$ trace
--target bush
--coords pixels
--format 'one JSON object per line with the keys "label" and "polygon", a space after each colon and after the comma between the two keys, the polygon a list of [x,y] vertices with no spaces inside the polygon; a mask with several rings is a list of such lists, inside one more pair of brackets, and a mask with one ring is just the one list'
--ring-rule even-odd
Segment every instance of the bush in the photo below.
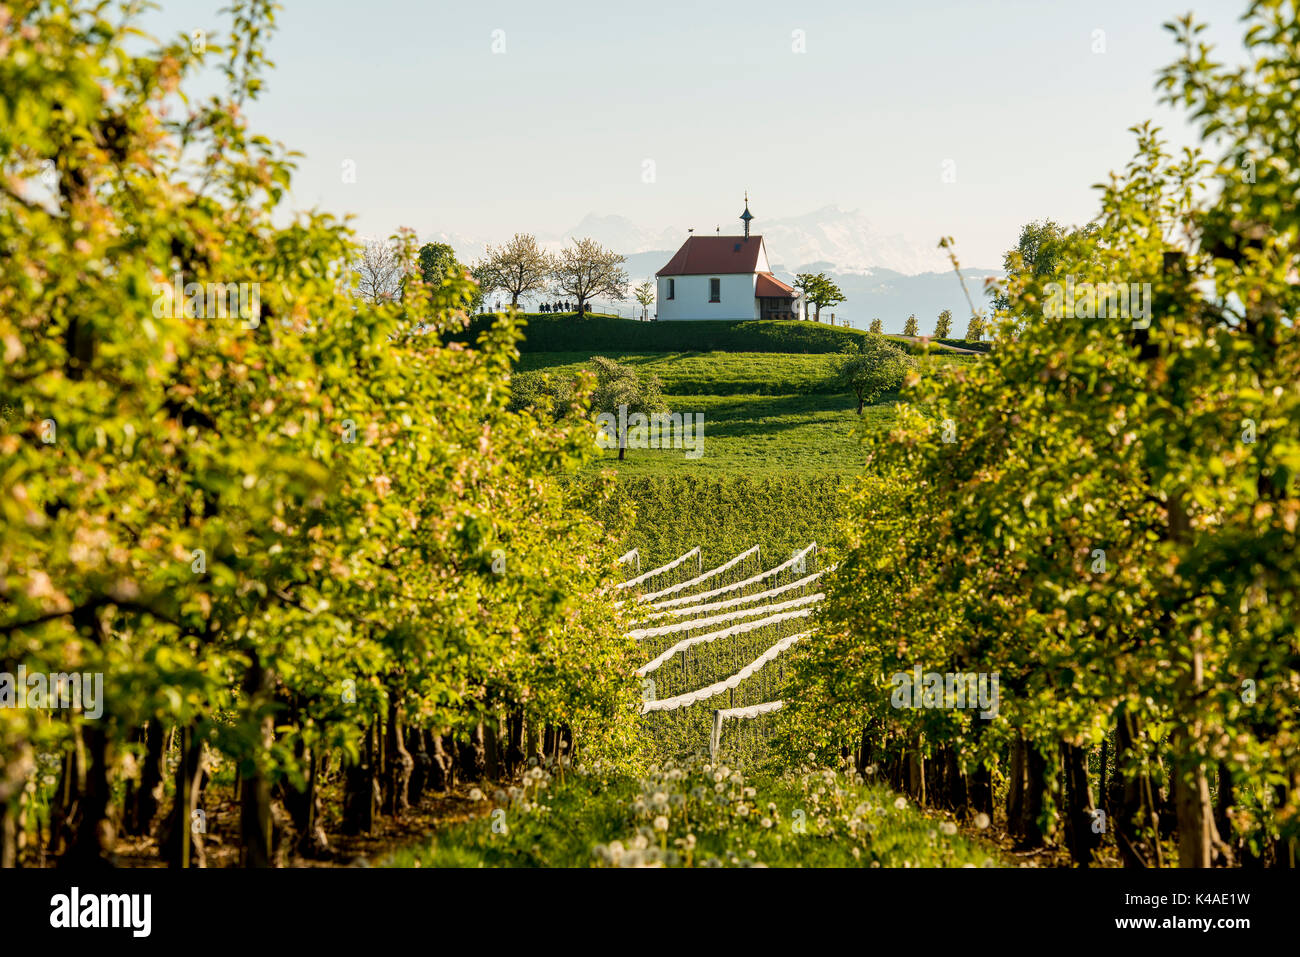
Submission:
{"label": "bush", "polygon": [[857,413],[861,415],[865,404],[873,403],[886,393],[899,391],[908,371],[915,367],[916,361],[879,335],[870,334],[860,344],[856,350],[848,354],[841,364],[839,370],[840,379],[848,389],[852,391],[858,400]]}
{"label": "bush", "polygon": [[510,377],[511,396],[508,407],[511,412],[520,412],[531,409],[548,415],[553,419],[559,419],[570,406],[575,396],[574,382],[566,376],[539,371],[516,372]]}

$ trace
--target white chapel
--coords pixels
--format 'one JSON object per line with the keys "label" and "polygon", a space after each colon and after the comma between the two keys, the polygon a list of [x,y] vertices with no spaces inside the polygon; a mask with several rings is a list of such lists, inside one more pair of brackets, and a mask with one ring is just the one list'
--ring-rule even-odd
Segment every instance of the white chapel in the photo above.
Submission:
{"label": "white chapel", "polygon": [[741,216],[744,232],[741,236],[690,236],[664,267],[657,274],[657,320],[713,320],[804,319],[801,293],[772,274],[762,235],[750,235],[750,221],[754,218],[750,212],[746,195],[745,209]]}

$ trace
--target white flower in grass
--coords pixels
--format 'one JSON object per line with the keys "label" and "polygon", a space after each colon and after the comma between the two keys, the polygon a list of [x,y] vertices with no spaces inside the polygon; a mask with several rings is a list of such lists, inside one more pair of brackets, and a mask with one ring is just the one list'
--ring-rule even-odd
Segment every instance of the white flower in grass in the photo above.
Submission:
{"label": "white flower in grass", "polygon": [[757,854],[756,850],[751,848],[746,853],[748,857],[752,859],[756,858]]}
{"label": "white flower in grass", "polygon": [[874,764],[872,764],[867,766],[864,770],[866,776],[874,776],[877,772],[877,766]]}
{"label": "white flower in grass", "polygon": [[774,813],[777,811],[777,806],[775,802],[768,802],[767,808],[769,812]]}
{"label": "white flower in grass", "polygon": [[476,802],[483,800],[484,796],[483,792],[478,788],[472,788],[469,793],[469,799]]}
{"label": "white flower in grass", "polygon": [[749,814],[749,807],[743,803],[737,804],[736,810],[737,814],[742,817],[747,817]]}
{"label": "white flower in grass", "polygon": [[745,787],[742,792],[744,797],[752,799],[756,797],[756,789],[752,787]]}
{"label": "white flower in grass", "polygon": [[725,765],[718,768],[718,773],[724,778],[728,777],[731,773],[729,768]]}
{"label": "white flower in grass", "polygon": [[811,751],[807,755],[807,760],[811,763],[815,763],[816,759],[816,753]]}
{"label": "white flower in grass", "polygon": [[625,853],[624,845],[621,841],[615,840],[608,845],[608,853],[611,861],[617,863],[622,858]]}
{"label": "white flower in grass", "polygon": [[906,799],[900,796],[896,799],[894,803],[894,807],[899,810],[903,810],[907,807],[907,803]]}
{"label": "white flower in grass", "polygon": [[740,772],[734,772],[730,777],[731,783],[735,784],[739,784],[743,783],[743,777]]}
{"label": "white flower in grass", "polygon": [[770,829],[773,825],[773,820],[769,817],[763,817],[760,822],[761,826],[766,829]]}
{"label": "white flower in grass", "polygon": [[975,827],[981,830],[989,827],[991,822],[988,814],[981,812],[975,816],[974,821]]}
{"label": "white flower in grass", "polygon": [[631,847],[635,850],[642,851],[650,844],[644,835],[638,834],[631,842]]}
{"label": "white flower in grass", "polygon": [[656,831],[662,832],[667,831],[670,822],[666,816],[660,815],[655,818],[653,824]]}
{"label": "white flower in grass", "polygon": [[648,806],[641,798],[637,798],[633,805],[633,810],[635,814],[640,815],[644,813],[648,810]]}
{"label": "white flower in grass", "polygon": [[855,846],[852,849],[852,855],[855,860],[860,860],[861,852],[859,848]]}
{"label": "white flower in grass", "polygon": [[720,782],[715,785],[715,792],[722,793],[725,789],[725,783]]}
{"label": "white flower in grass", "polygon": [[528,771],[528,776],[535,781],[542,779],[546,772],[541,768],[535,766]]}
{"label": "white flower in grass", "polygon": [[720,772],[718,772],[713,775],[713,780],[716,782],[722,782],[724,779],[724,775]]}
{"label": "white flower in grass", "polygon": [[655,792],[651,798],[651,802],[654,806],[662,808],[667,804],[668,798],[667,794],[663,792]]}
{"label": "white flower in grass", "polygon": [[494,802],[501,804],[505,803],[508,799],[506,792],[498,788],[494,793],[493,798]]}
{"label": "white flower in grass", "polygon": [[955,823],[946,821],[940,825],[940,831],[947,836],[952,836],[957,833],[958,829]]}

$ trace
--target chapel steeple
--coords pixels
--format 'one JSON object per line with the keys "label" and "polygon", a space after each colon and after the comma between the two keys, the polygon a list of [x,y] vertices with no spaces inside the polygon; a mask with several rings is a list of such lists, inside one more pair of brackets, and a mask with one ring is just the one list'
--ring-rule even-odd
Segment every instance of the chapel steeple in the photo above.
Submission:
{"label": "chapel steeple", "polygon": [[750,234],[750,221],[754,218],[748,208],[748,197],[746,190],[745,195],[745,207],[743,212],[739,218],[743,221],[744,229],[744,234],[745,238],[749,238]]}

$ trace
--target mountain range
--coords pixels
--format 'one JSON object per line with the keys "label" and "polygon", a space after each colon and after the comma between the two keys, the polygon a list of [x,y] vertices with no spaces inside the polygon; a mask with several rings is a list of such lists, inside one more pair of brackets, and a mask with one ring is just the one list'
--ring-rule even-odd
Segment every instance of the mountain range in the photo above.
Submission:
{"label": "mountain range", "polygon": [[[945,308],[953,312],[955,334],[963,334],[970,308],[958,280],[941,249],[928,249],[901,236],[881,234],[863,213],[830,206],[796,217],[755,221],[754,232],[763,237],[775,274],[789,283],[800,272],[824,272],[839,285],[847,300],[833,309],[822,310],[825,322],[833,311],[837,322],[865,329],[873,318],[881,318],[886,332],[900,332],[908,315],[916,313],[922,332],[931,332],[936,315]],[[561,233],[536,233],[540,245],[555,251],[575,238],[589,237],[627,257],[627,272],[633,285],[654,275],[688,236],[687,228],[693,225],[697,234],[706,235],[723,225],[727,234],[739,233],[739,223],[699,224],[655,230],[642,226],[624,216],[591,214]],[[501,241],[440,232],[421,238],[451,244],[462,262],[473,262],[482,256],[488,243]],[[988,307],[982,280],[1000,274],[990,270],[964,269],[968,292],[977,309]],[[630,299],[622,303],[596,303],[624,315],[639,315],[639,308]]]}

